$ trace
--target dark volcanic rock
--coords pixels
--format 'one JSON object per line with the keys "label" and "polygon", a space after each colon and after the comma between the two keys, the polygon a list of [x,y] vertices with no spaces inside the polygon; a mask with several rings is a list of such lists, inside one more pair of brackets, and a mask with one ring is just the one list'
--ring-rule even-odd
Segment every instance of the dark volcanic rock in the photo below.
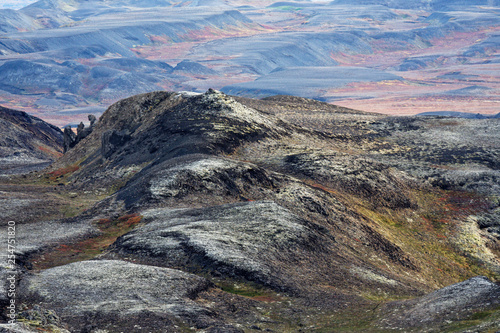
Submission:
{"label": "dark volcanic rock", "polygon": [[[227,278],[244,282],[250,281],[275,290],[310,299],[322,299],[327,294],[335,298],[343,299],[342,290],[376,284],[383,288],[394,290],[409,288],[392,279],[377,269],[363,264],[349,255],[349,249],[339,248],[337,238],[348,230],[337,230],[338,234],[332,235],[326,228],[316,224],[271,201],[252,202],[229,204],[196,209],[172,209],[162,208],[143,211],[145,225],[119,238],[110,248],[105,257],[110,258],[129,258],[145,264],[169,267],[181,267],[195,273],[207,274],[216,278]],[[405,260],[404,253],[373,230],[366,228],[358,232],[359,237],[366,238],[370,245],[382,253],[390,250],[395,260]],[[322,287],[329,284],[338,286],[335,290],[329,290]],[[359,272],[372,278],[352,277]],[[351,301],[360,301],[356,297]],[[337,267],[333,272],[330,267]],[[357,265],[365,266],[360,269]]]}
{"label": "dark volcanic rock", "polygon": [[177,270],[140,265],[119,261],[102,260],[104,261],[83,261],[49,269],[24,279],[19,287],[22,301],[36,302],[44,308],[54,310],[63,322],[67,323],[71,332],[88,332],[89,330],[106,329],[113,331],[128,330],[133,327],[156,331],[176,332],[173,325],[184,322],[199,328],[206,328],[214,323],[214,312],[194,301],[199,293],[213,286],[206,279]]}
{"label": "dark volcanic rock", "polygon": [[93,115],[89,115],[88,118],[90,122],[90,127],[86,128],[82,121],[77,128],[77,134],[74,133],[69,125],[64,128],[63,136],[64,144],[64,153],[65,153],[72,148],[82,140],[86,137],[92,133],[96,121],[96,117]]}
{"label": "dark volcanic rock", "polygon": [[0,107],[0,140],[0,169],[3,169],[2,173],[23,173],[27,171],[44,167],[49,163],[57,158],[62,153],[63,137],[60,129],[26,113],[5,108]]}
{"label": "dark volcanic rock", "polygon": [[438,290],[423,297],[408,301],[396,302],[388,304],[382,311],[390,310],[390,314],[385,316],[381,321],[382,326],[393,329],[408,329],[418,327],[426,327],[433,325],[445,324],[447,320],[458,320],[463,319],[475,312],[490,309],[494,309],[500,305],[500,286],[492,282],[485,277],[479,276],[463,282],[452,285]]}
{"label": "dark volcanic rock", "polygon": [[96,117],[93,115],[89,115],[88,118],[90,122],[90,125],[87,129],[83,123],[80,123],[77,129],[77,134],[76,139],[75,137],[76,143],[75,144],[79,142],[92,133],[96,120]]}
{"label": "dark volcanic rock", "polygon": [[375,205],[379,207],[383,206],[394,209],[403,208],[415,208],[416,206],[405,193],[405,189],[407,190],[418,185],[405,175],[393,168],[390,168],[387,164],[378,163],[370,159],[354,158],[352,156],[339,154],[330,156],[315,154],[298,154],[287,156],[285,160],[286,165],[293,173],[305,175],[313,179],[318,180],[325,184],[331,184],[333,188],[336,188],[354,195],[358,195],[371,201]]}
{"label": "dark volcanic rock", "polygon": [[174,158],[144,169],[136,176],[130,180],[129,184],[116,194],[117,200],[123,200],[129,209],[137,209],[167,202],[174,204],[175,200],[179,201],[191,198],[194,202],[201,197],[205,197],[204,204],[212,202],[213,198],[226,198],[224,199],[254,197],[267,190],[276,188],[283,179],[253,164],[197,154],[188,155]]}
{"label": "dark volcanic rock", "polygon": [[[275,210],[274,222],[283,220],[279,212],[286,211],[307,226],[310,233],[294,252],[285,252],[277,259],[272,257],[258,258],[266,269],[278,272],[267,277],[265,272],[246,271],[239,267],[232,267],[230,262],[215,264],[215,259],[206,259],[206,264],[196,268],[206,272],[245,279],[281,290],[304,291],[300,284],[303,279],[286,270],[287,262],[296,257],[303,258],[304,269],[314,271],[314,279],[328,284],[352,274],[350,266],[363,266],[377,276],[381,274],[393,278],[389,271],[381,271],[356,259],[351,247],[362,247],[364,251],[376,251],[393,265],[414,271],[419,269],[404,251],[373,228],[363,225],[365,220],[361,215],[348,213],[346,207],[327,190],[307,185],[286,173],[319,180],[348,192],[371,199],[376,207],[411,208],[413,204],[404,193],[409,182],[403,174],[370,160],[346,155],[328,156],[289,153],[307,150],[310,143],[328,139],[323,134],[297,127],[268,114],[245,106],[222,93],[211,90],[204,94],[179,94],[159,92],[135,96],[114,105],[103,114],[93,133],[65,155],[58,163],[76,163],[83,156],[88,156],[71,180],[78,186],[103,186],[128,179],[122,188],[92,209],[95,214],[120,215],[125,211],[141,213],[148,208],[204,207],[251,200],[275,202],[280,208]],[[266,161],[267,165],[277,164],[276,169],[269,169],[262,164],[245,161],[245,155],[239,159],[237,150],[253,144],[257,146],[258,155],[272,154]],[[251,204],[231,209],[235,221],[246,221],[252,214],[257,215],[259,210]],[[140,259],[147,264],[156,263],[177,268],[181,263],[169,259],[161,260],[148,254]],[[332,274],[327,273],[328,266],[350,259],[350,264]],[[200,250],[194,261],[188,255],[180,262],[197,266],[204,250]],[[356,278],[348,284],[342,281],[342,287],[348,289],[366,283],[363,279]],[[387,288],[413,289],[408,282],[391,284]],[[314,243],[323,244],[315,251],[308,249]],[[306,238],[319,236],[323,241],[313,242]],[[336,244],[337,236],[350,245]],[[216,230],[209,229],[205,233],[217,237]],[[254,223],[266,225],[256,215]],[[276,268],[270,269],[272,261],[276,261]],[[206,208],[211,211],[228,208]],[[321,282],[302,282],[309,285]],[[251,227],[248,232],[256,232]]]}
{"label": "dark volcanic rock", "polygon": [[74,147],[76,140],[76,135],[71,128],[69,125],[65,127],[63,132],[64,148],[64,153],[66,153],[69,149]]}
{"label": "dark volcanic rock", "polygon": [[[7,260],[7,255],[0,257],[0,278],[3,282],[0,286],[0,305],[3,309],[9,302],[6,279],[14,274],[19,280],[24,272],[32,267],[31,260],[31,256],[58,245],[59,244],[70,243],[77,239],[88,238],[96,235],[97,231],[91,226],[89,221],[81,219],[70,221],[69,219],[56,221],[39,221],[48,213],[49,207],[54,204],[50,201],[50,196],[45,194],[44,199],[35,199],[23,197],[19,198],[17,193],[12,193],[6,198],[2,197],[5,192],[0,192],[0,201],[1,205],[0,212],[0,216],[17,221],[15,225],[15,261],[16,265],[12,268],[7,268],[12,265]],[[0,233],[0,240],[6,244],[8,240],[7,231]],[[8,230],[6,221],[2,226],[3,230]],[[0,313],[0,320],[5,319],[5,313]],[[39,217],[32,221],[25,215],[30,216],[33,220],[33,215]],[[34,211],[34,207],[41,211],[38,212]],[[12,211],[16,212],[14,216],[11,215]]]}
{"label": "dark volcanic rock", "polygon": [[[177,331],[176,325],[211,332],[229,332],[241,330],[308,331],[343,316],[343,308],[356,319],[387,328],[434,329],[447,320],[459,320],[475,311],[494,309],[498,293],[493,284],[477,278],[412,301],[392,302],[388,300],[419,296],[474,273],[495,276],[498,227],[498,135],[496,119],[478,120],[370,115],[301,98],[279,96],[262,100],[236,99],[211,89],[206,94],[157,92],[138,95],[113,104],[93,127],[93,131],[53,164],[52,170],[74,166],[62,182],[75,193],[113,193],[74,219],[21,225],[19,241],[33,237],[32,248],[22,248],[28,265],[30,251],[48,257],[62,254],[49,248],[51,242],[67,244],[73,236],[94,247],[112,243],[93,261],[79,262],[27,275],[21,282],[25,302],[56,313],[73,331],[131,332],[136,324],[149,331]],[[483,199],[462,190],[480,190],[489,197]],[[308,117],[307,127],[324,130],[320,132],[298,126]],[[281,120],[270,112],[285,116],[297,125]],[[283,327],[297,318],[297,325]]]}
{"label": "dark volcanic rock", "polygon": [[477,223],[481,229],[485,229],[494,237],[498,240],[500,240],[500,209],[497,208],[494,212],[480,216],[479,215]]}
{"label": "dark volcanic rock", "polygon": [[108,158],[121,147],[131,138],[127,131],[122,131],[110,130],[103,133],[102,138],[102,145],[101,150],[103,158]]}

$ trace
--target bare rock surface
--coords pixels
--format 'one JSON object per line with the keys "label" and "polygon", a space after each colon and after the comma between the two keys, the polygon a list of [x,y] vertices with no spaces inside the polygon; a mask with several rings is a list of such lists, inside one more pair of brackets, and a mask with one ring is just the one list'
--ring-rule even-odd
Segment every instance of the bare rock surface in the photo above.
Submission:
{"label": "bare rock surface", "polygon": [[[28,328],[20,323],[15,323],[17,324],[0,324],[0,332],[3,333],[31,333],[36,332],[36,330]],[[66,333],[69,331],[61,330],[59,331],[62,333]]]}
{"label": "bare rock surface", "polygon": [[[99,232],[87,221],[55,220],[57,221],[45,221],[37,223],[15,224],[15,233],[13,238],[15,241],[12,248],[15,252],[10,252],[4,251],[0,256],[0,278],[2,282],[0,285],[0,303],[3,305],[8,304],[9,299],[7,298],[10,282],[6,279],[14,276],[17,282],[26,271],[32,267],[31,257],[48,249],[80,239],[97,235]],[[0,241],[7,245],[7,231],[0,234]],[[14,255],[14,265],[8,261],[8,254]],[[2,223],[1,228],[7,230],[7,223]]]}
{"label": "bare rock surface", "polygon": [[500,136],[500,119],[469,119],[446,117],[397,117],[370,124],[379,134],[384,136],[388,143],[399,148],[370,153],[370,157],[387,165],[391,165],[435,187],[447,190],[457,190],[475,193],[488,198],[491,211],[478,217],[480,227],[488,232],[491,237],[498,239],[499,221],[496,217],[500,208]]}
{"label": "bare rock surface", "polygon": [[326,251],[325,244],[320,245],[320,237],[306,222],[290,212],[272,202],[249,202],[218,206],[202,209],[162,209],[150,210],[142,214],[149,223],[118,239],[112,247],[111,251],[127,257],[133,257],[164,266],[179,267],[189,267],[193,270],[206,270],[216,275],[237,278],[244,278],[281,290],[300,289],[292,268],[302,260],[307,260],[307,255],[316,256]]}
{"label": "bare rock surface", "polygon": [[[211,89],[204,94],[157,92],[135,96],[111,105],[86,136],[42,174],[9,179],[12,183],[0,185],[1,213],[19,220],[17,253],[21,295],[26,305],[22,318],[41,318],[45,330],[52,324],[72,332],[198,331],[213,332],[234,332],[262,330],[304,332],[333,329],[344,331],[388,330],[392,328],[417,330],[453,329],[455,324],[470,328],[476,322],[461,323],[470,315],[487,316],[486,325],[497,318],[498,286],[481,278],[437,290],[475,275],[498,276],[498,205],[497,180],[498,135],[496,123],[475,123],[485,134],[474,140],[474,119],[386,118],[287,95],[262,100],[236,99]],[[63,203],[68,205],[68,217],[60,212]],[[4,288],[0,303],[7,301]],[[53,312],[59,320],[49,321]]]}
{"label": "bare rock surface", "polygon": [[193,202],[198,201],[198,205],[208,205],[213,202],[221,203],[227,200],[250,198],[258,197],[280,185],[280,181],[285,181],[284,177],[268,171],[252,163],[238,161],[216,156],[196,154],[189,155],[173,158],[144,169],[130,180],[129,184],[116,193],[116,200],[124,202],[127,208],[136,210],[144,207],[169,204],[174,206],[179,202],[186,200]]}
{"label": "bare rock surface", "polygon": [[284,135],[291,126],[276,118],[242,105],[229,96],[210,89],[204,94],[193,95],[178,93],[159,92],[144,94],[120,101],[109,108],[94,127],[93,132],[60,160],[54,167],[77,163],[84,155],[86,168],[75,173],[73,179],[80,184],[90,185],[95,183],[106,184],[122,181],[121,178],[129,176],[132,167],[136,173],[149,164],[154,165],[173,158],[193,154],[210,154],[229,153],[242,142],[255,141],[265,137],[273,137]]}
{"label": "bare rock surface", "polygon": [[385,307],[391,312],[380,322],[384,327],[394,329],[405,329],[412,330],[419,327],[426,327],[445,324],[449,320],[455,320],[465,319],[473,313],[481,310],[496,309],[500,304],[500,286],[483,276],[478,276],[468,280],[440,289],[425,296],[408,301],[390,303]]}
{"label": "bare rock surface", "polygon": [[[143,211],[144,225],[121,237],[104,253],[104,258],[121,258],[146,264],[167,267],[181,267],[185,270],[224,279],[228,278],[245,283],[249,282],[281,292],[309,299],[322,299],[326,295],[331,295],[330,306],[345,298],[345,293],[354,288],[363,288],[368,285],[377,285],[392,291],[416,292],[408,281],[396,282],[390,272],[379,269],[355,258],[348,247],[338,244],[337,237],[347,237],[348,230],[338,230],[339,236],[322,226],[311,222],[272,201],[255,201],[192,209],[178,209],[160,208]],[[366,248],[375,247],[399,265],[411,264],[400,249],[390,244],[373,230],[361,230],[358,236],[373,242]],[[336,285],[336,289],[327,289],[324,285]],[[351,301],[360,299],[353,297]]]}
{"label": "bare rock surface", "polygon": [[417,184],[404,174],[386,164],[379,163],[369,158],[354,158],[347,154],[324,155],[320,154],[314,154],[301,153],[303,154],[290,155],[286,157],[284,163],[289,170],[293,173],[306,175],[311,178],[320,180],[324,183],[331,184],[333,188],[341,189],[352,194],[361,196],[373,202],[378,206],[383,206],[391,208],[408,208],[416,206],[405,193],[405,190]]}
{"label": "bare rock surface", "polygon": [[392,118],[370,125],[378,130],[381,135],[387,135],[386,140],[393,144],[397,144],[401,149],[394,151],[385,151],[381,154],[372,156],[385,162],[389,162],[417,177],[427,179],[431,184],[446,189],[455,189],[460,188],[471,191],[476,191],[489,195],[498,195],[500,188],[500,176],[499,169],[500,153],[498,149],[500,145],[500,139],[497,134],[500,130],[500,121],[496,119],[467,119],[444,117],[402,117],[400,118]]}
{"label": "bare rock surface", "polygon": [[209,327],[213,322],[214,311],[196,303],[195,299],[199,293],[211,287],[211,283],[200,277],[177,270],[140,265],[122,261],[106,260],[78,262],[46,270],[23,280],[19,289],[23,291],[22,298],[53,310],[69,325],[71,332],[82,332],[98,328],[116,330],[134,327],[137,332],[141,329],[175,332],[174,325],[185,321],[200,328]]}

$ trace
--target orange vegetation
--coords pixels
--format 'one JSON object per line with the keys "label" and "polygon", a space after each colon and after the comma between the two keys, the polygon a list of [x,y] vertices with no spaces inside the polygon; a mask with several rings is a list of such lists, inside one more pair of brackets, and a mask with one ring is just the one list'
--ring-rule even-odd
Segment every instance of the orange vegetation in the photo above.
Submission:
{"label": "orange vegetation", "polygon": [[50,268],[74,262],[86,260],[93,258],[100,254],[108,247],[115,242],[117,238],[131,230],[141,221],[142,216],[135,214],[130,214],[119,217],[117,220],[105,219],[99,219],[96,223],[97,228],[102,232],[99,236],[77,241],[71,244],[63,244],[33,260],[33,269],[37,270]]}
{"label": "orange vegetation", "polygon": [[63,155],[62,153],[46,147],[44,146],[38,146],[37,148],[41,151],[54,157],[57,158],[61,157]]}
{"label": "orange vegetation", "polygon": [[75,165],[71,165],[66,167],[55,170],[56,171],[49,172],[49,179],[52,181],[54,181],[59,178],[63,176],[74,172],[78,170],[79,168],[79,166]]}

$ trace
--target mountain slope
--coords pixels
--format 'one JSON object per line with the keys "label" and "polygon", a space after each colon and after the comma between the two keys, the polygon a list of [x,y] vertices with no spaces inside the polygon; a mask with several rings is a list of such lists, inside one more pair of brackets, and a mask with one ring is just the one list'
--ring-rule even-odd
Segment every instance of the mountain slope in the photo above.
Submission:
{"label": "mountain slope", "polygon": [[62,154],[62,133],[60,129],[26,113],[5,108],[0,107],[0,131],[2,135],[0,139],[0,167],[3,173],[9,173],[16,172],[16,167],[31,165],[36,168],[37,167],[46,166]]}

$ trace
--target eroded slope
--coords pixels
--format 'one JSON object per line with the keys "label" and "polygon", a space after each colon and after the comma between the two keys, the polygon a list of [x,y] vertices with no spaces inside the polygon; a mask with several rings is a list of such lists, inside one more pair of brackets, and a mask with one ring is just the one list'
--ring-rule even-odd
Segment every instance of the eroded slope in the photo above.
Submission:
{"label": "eroded slope", "polygon": [[23,170],[15,171],[21,166],[34,170],[42,168],[62,155],[62,133],[60,129],[24,112],[9,109],[0,107],[0,132],[3,134],[0,138],[0,173],[5,174],[22,173]]}

